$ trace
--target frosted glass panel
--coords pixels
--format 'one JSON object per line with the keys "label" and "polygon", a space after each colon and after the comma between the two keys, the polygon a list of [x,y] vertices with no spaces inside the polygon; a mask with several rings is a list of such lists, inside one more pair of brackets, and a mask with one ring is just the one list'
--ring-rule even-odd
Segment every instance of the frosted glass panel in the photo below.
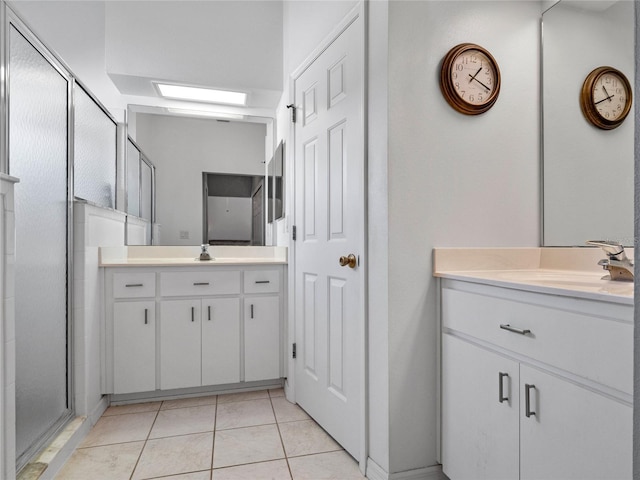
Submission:
{"label": "frosted glass panel", "polygon": [[152,218],[152,168],[144,161],[140,161],[141,173],[141,193],[140,216],[149,222],[149,224],[145,231],[145,244],[150,245],[152,240],[151,236],[152,230],[151,226]]}
{"label": "frosted glass panel", "polygon": [[137,216],[140,216],[140,152],[131,141],[127,141],[127,213]]}
{"label": "frosted glass panel", "polygon": [[46,434],[67,412],[67,174],[67,81],[12,27],[10,34],[10,65],[9,108],[10,114],[9,143],[10,151],[9,162],[10,174],[21,178],[15,193],[16,233],[15,300],[16,322],[16,402],[17,454],[21,455]]}
{"label": "frosted glass panel", "polygon": [[116,125],[81,87],[76,85],[74,91],[74,195],[104,207],[115,208],[116,157]]}
{"label": "frosted glass panel", "polygon": [[152,216],[152,171],[150,166],[143,161],[140,162],[141,170],[141,194],[140,217],[150,221]]}

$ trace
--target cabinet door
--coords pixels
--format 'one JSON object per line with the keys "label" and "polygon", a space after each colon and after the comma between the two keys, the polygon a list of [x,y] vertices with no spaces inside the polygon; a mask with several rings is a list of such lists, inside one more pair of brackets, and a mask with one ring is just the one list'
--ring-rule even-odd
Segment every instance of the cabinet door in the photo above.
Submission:
{"label": "cabinet door", "polygon": [[114,394],[150,391],[156,390],[156,339],[155,316],[155,301],[136,301],[124,303],[115,303],[113,307],[114,363]]}
{"label": "cabinet door", "polygon": [[202,300],[202,385],[210,385],[240,382],[240,304],[238,298],[225,298],[221,299]]}
{"label": "cabinet door", "polygon": [[245,370],[245,381],[263,380],[280,378],[280,296],[269,296],[267,297],[251,297],[245,298],[244,309],[244,348]]}
{"label": "cabinet door", "polygon": [[[520,420],[521,438],[521,480],[568,479],[632,479],[632,407],[559,378],[522,364],[521,369],[521,416]],[[534,415],[526,416],[525,385],[533,385],[529,390],[529,406]]]}
{"label": "cabinet door", "polygon": [[200,300],[172,300],[160,302],[160,349],[160,369],[161,389],[168,389],[201,386],[201,315],[200,310],[201,304]]}
{"label": "cabinet door", "polygon": [[471,479],[477,480],[484,479],[517,479],[519,475],[518,448],[518,421],[519,417],[518,378],[519,367],[517,362],[505,358],[445,333],[442,340],[442,460],[444,473],[452,480]]}

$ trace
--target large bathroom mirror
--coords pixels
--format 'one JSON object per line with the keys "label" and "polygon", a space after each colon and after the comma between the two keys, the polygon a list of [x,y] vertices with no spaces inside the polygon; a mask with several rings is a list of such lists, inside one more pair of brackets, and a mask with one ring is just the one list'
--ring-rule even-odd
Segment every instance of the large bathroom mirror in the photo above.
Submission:
{"label": "large bathroom mirror", "polygon": [[[543,189],[543,226],[542,245],[547,246],[583,246],[586,240],[595,239],[613,240],[628,246],[633,245],[634,191],[634,119],[631,113],[620,126],[611,130],[603,130],[590,124],[582,113],[579,100],[583,83],[588,74],[597,67],[610,66],[622,71],[633,87],[634,83],[634,2],[630,0],[561,0],[543,13],[542,30],[542,105]],[[634,93],[634,102],[639,97]]]}

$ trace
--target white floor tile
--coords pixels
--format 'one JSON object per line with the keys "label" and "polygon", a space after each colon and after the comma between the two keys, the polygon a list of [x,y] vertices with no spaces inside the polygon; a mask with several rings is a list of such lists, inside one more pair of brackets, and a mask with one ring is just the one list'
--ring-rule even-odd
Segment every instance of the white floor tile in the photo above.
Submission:
{"label": "white floor tile", "polygon": [[218,396],[218,404],[224,403],[244,401],[253,400],[264,399],[268,399],[269,395],[267,390],[259,390],[261,391],[256,391],[235,393],[222,395]]}
{"label": "white floor tile", "polygon": [[256,400],[219,404],[217,407],[216,426],[216,430],[220,430],[276,423],[270,399],[264,399],[262,400]]}
{"label": "white floor tile", "polygon": [[213,395],[209,396],[194,397],[181,399],[169,400],[162,402],[161,410],[171,409],[176,408],[183,408],[206,405],[215,405],[217,402],[217,395]]}
{"label": "white floor tile", "polygon": [[196,434],[148,440],[133,475],[132,480],[136,480],[201,471],[211,468],[211,464],[213,440],[213,433]]}
{"label": "white floor tile", "polygon": [[290,402],[284,397],[276,397],[271,399],[271,400],[278,424],[281,423],[294,421],[309,420],[310,418],[299,406]]}
{"label": "white floor tile", "polygon": [[129,480],[144,445],[144,441],[79,449],[75,451],[56,477],[57,480]]}
{"label": "white floor tile", "polygon": [[286,460],[277,460],[275,461],[263,462],[218,469],[213,469],[213,480],[291,480],[291,476],[289,470]]}
{"label": "white floor tile", "polygon": [[109,416],[101,417],[82,443],[80,447],[87,447],[137,441],[145,440],[148,436],[156,416],[156,412],[141,413]]}
{"label": "white floor tile", "polygon": [[284,452],[276,424],[220,431],[216,431],[215,438],[213,465],[214,469],[224,467],[280,459],[284,459]]}
{"label": "white floor tile", "polygon": [[214,427],[216,412],[216,405],[205,405],[196,407],[161,410],[158,414],[150,434],[148,438],[157,438],[213,431]]}
{"label": "white floor tile", "polygon": [[311,419],[306,421],[291,422],[279,424],[280,431],[287,456],[290,457],[341,450],[340,445],[336,442],[321,428]]}
{"label": "white floor tile", "polygon": [[124,414],[139,413],[147,412],[158,411],[162,402],[152,402],[148,403],[131,404],[116,406],[111,406],[104,412],[103,416],[107,416]]}
{"label": "white floor tile", "polygon": [[366,478],[360,473],[357,462],[344,451],[335,452],[304,456],[289,459],[289,463],[292,475],[294,480],[362,480]]}

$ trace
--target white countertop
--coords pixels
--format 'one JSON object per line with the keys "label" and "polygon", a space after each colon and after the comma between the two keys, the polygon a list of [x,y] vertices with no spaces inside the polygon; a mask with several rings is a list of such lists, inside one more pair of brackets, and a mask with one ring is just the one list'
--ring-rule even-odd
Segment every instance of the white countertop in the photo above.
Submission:
{"label": "white countertop", "polygon": [[128,247],[100,247],[99,252],[100,257],[99,266],[104,267],[177,266],[191,266],[242,265],[281,265],[287,263],[287,247],[254,247],[232,246],[211,246],[208,250],[212,259],[205,261],[199,260],[200,246],[130,246]]}
{"label": "white countertop", "polygon": [[[584,248],[542,248],[506,249],[434,249],[434,276],[449,279],[458,280],[529,291],[633,305],[634,301],[634,283],[601,279],[607,272],[597,265],[597,260],[606,256],[600,249]],[[633,251],[626,250],[631,259]]]}

